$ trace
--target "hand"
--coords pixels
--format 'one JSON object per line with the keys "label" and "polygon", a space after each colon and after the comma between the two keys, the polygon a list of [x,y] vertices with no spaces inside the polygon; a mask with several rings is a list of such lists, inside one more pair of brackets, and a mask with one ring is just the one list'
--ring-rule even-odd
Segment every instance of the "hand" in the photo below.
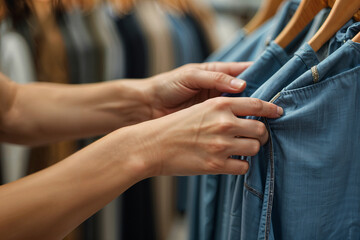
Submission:
{"label": "hand", "polygon": [[169,72],[158,75],[151,78],[152,87],[150,89],[150,100],[149,104],[152,110],[152,118],[157,118],[188,107],[214,97],[220,96],[222,92],[237,93],[242,91],[245,89],[246,85],[245,81],[234,78],[252,64],[250,62],[240,63],[213,63],[193,64],[189,64]]}
{"label": "hand", "polygon": [[255,120],[237,118],[236,116],[262,116],[272,118],[280,117],[283,110],[275,105],[258,99],[246,98],[235,98],[217,97],[196,105],[161,118],[146,122],[130,127],[132,139],[128,137],[126,143],[126,149],[136,148],[135,160],[144,160],[143,166],[151,172],[146,176],[168,175],[226,174],[245,174],[249,166],[246,161],[231,159],[228,156],[235,155],[252,156],[257,154],[261,145],[266,143],[268,139],[268,131],[262,122]]}

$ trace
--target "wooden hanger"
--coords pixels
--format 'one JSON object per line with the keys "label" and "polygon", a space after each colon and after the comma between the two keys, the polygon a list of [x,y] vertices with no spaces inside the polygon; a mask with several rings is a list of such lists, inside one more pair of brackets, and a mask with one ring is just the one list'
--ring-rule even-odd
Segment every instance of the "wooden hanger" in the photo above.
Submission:
{"label": "wooden hanger", "polygon": [[309,44],[313,49],[314,51],[318,51],[337,31],[359,11],[360,7],[360,0],[331,0],[333,7],[329,15],[326,20],[321,27],[314,36],[309,42]]}
{"label": "wooden hanger", "polygon": [[5,19],[6,13],[5,7],[3,1],[0,1],[0,22],[4,17]]}
{"label": "wooden hanger", "polygon": [[135,0],[106,0],[108,1],[115,12],[121,15],[124,14],[128,14],[133,8],[135,4]]}
{"label": "wooden hanger", "polygon": [[[302,0],[298,8],[293,16],[290,21],[279,35],[275,40],[275,44],[276,43],[283,48],[286,48],[299,34],[315,17],[322,9],[328,7],[327,0]],[[358,0],[353,0],[356,1]]]}
{"label": "wooden hanger", "polygon": [[284,0],[263,0],[263,1],[259,9],[255,15],[245,27],[243,28],[245,32],[249,34],[256,30],[259,27],[269,19],[274,16],[278,9],[281,4]]}
{"label": "wooden hanger", "polygon": [[352,40],[353,42],[360,43],[360,31]]}

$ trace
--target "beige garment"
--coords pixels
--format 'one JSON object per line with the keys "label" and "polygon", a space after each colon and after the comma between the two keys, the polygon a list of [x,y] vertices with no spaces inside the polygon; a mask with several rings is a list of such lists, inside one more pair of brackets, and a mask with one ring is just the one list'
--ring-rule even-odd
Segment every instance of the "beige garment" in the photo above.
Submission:
{"label": "beige garment", "polygon": [[146,36],[149,48],[148,49],[149,54],[148,58],[149,68],[149,72],[150,76],[164,72],[168,71],[174,68],[175,62],[173,51],[173,46],[170,29],[169,28],[168,21],[164,12],[160,8],[158,4],[154,1],[150,0],[143,0],[136,5],[135,10],[136,15]]}
{"label": "beige garment", "polygon": [[[51,7],[45,6],[46,2],[34,1],[34,3],[40,3],[40,5],[34,4],[37,15],[37,17],[33,19],[32,29],[35,45],[35,66],[37,74],[37,80],[41,82],[68,83],[69,79],[68,66],[65,45],[62,36],[54,18],[54,15],[51,11]],[[29,172],[31,173],[40,170],[53,164],[65,158],[77,150],[73,141],[69,142],[68,141],[35,148],[31,152]]]}
{"label": "beige garment", "polygon": [[[168,71],[174,68],[175,62],[173,51],[173,45],[171,35],[165,13],[160,8],[156,2],[151,0],[144,0],[136,4],[135,12],[147,39],[149,56],[148,55],[149,71],[150,76]],[[165,240],[169,234],[175,218],[175,197],[174,199],[175,190],[174,177],[155,177],[152,182],[154,191],[154,208],[156,224],[156,232],[159,240]]]}
{"label": "beige garment", "polygon": [[152,182],[154,191],[154,203],[156,226],[156,232],[159,240],[164,240],[168,239],[172,228],[176,219],[176,200],[175,196],[176,192],[176,181],[175,177],[167,176],[154,177]]}
{"label": "beige garment", "polygon": [[[37,74],[37,80],[41,82],[68,83],[69,79],[68,65],[65,44],[54,17],[55,15],[51,10],[51,6],[49,6],[49,1],[33,1],[36,13],[36,17],[33,18],[33,23],[31,27],[32,32],[35,45],[35,66]],[[29,165],[28,174],[32,173],[48,167],[66,158],[77,150],[77,146],[75,141],[65,141],[61,142],[39,147],[32,148],[30,152]],[[81,231],[79,227],[65,238],[67,240],[81,240]]]}

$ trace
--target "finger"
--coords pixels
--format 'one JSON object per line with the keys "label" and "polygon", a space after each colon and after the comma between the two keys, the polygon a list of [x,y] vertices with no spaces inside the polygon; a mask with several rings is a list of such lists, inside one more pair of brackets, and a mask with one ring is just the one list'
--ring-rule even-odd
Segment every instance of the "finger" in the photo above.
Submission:
{"label": "finger", "polygon": [[218,174],[226,174],[239,175],[243,175],[247,172],[249,168],[249,164],[247,161],[228,158],[229,159],[225,160],[224,167]]}
{"label": "finger", "polygon": [[283,115],[283,109],[280,107],[274,104],[260,100],[261,99],[240,97],[238,98],[226,98],[229,102],[230,107],[233,113],[237,116],[256,116],[272,118],[277,118]]}
{"label": "finger", "polygon": [[237,128],[234,128],[233,132],[234,136],[244,138],[250,138],[255,139],[259,141],[261,145],[264,145],[268,140],[269,135],[267,130],[265,124],[259,121],[250,119],[237,119],[236,124]]}
{"label": "finger", "polygon": [[236,155],[245,156],[255,156],[259,151],[261,146],[259,140],[254,139],[250,138],[234,138],[230,141],[232,142],[231,147],[228,148],[226,154],[228,156]]}
{"label": "finger", "polygon": [[242,73],[245,70],[254,63],[252,62],[228,62],[230,63],[222,62],[209,62],[207,63],[203,63],[198,66],[201,69],[208,71],[221,72],[235,77]]}
{"label": "finger", "polygon": [[180,73],[183,74],[182,83],[185,87],[196,90],[205,89],[215,89],[221,92],[225,92],[234,93],[242,92],[246,87],[246,82],[240,79],[237,79],[231,76],[221,72],[215,72],[203,70],[195,68],[188,68]]}

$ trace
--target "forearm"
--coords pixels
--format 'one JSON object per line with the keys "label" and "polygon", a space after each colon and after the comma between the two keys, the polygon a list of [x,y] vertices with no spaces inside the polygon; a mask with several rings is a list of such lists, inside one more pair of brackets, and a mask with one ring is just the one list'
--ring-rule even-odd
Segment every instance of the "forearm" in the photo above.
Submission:
{"label": "forearm", "polygon": [[46,143],[59,140],[74,139],[99,135],[108,133],[118,128],[147,120],[151,117],[151,110],[148,104],[145,89],[147,87],[145,81],[139,80],[133,80],[129,81],[123,80],[97,84],[77,85],[67,85],[43,83],[39,83],[24,85],[16,85],[13,96],[13,101],[11,107],[4,116],[0,136],[0,141],[34,145]]}
{"label": "forearm", "polygon": [[132,185],[138,181],[151,175],[149,166],[144,166],[145,162],[135,156],[136,150],[130,140],[132,134],[125,129],[112,133],[61,162],[47,169],[14,182],[0,187],[0,230],[2,239],[61,239],[82,222]]}

